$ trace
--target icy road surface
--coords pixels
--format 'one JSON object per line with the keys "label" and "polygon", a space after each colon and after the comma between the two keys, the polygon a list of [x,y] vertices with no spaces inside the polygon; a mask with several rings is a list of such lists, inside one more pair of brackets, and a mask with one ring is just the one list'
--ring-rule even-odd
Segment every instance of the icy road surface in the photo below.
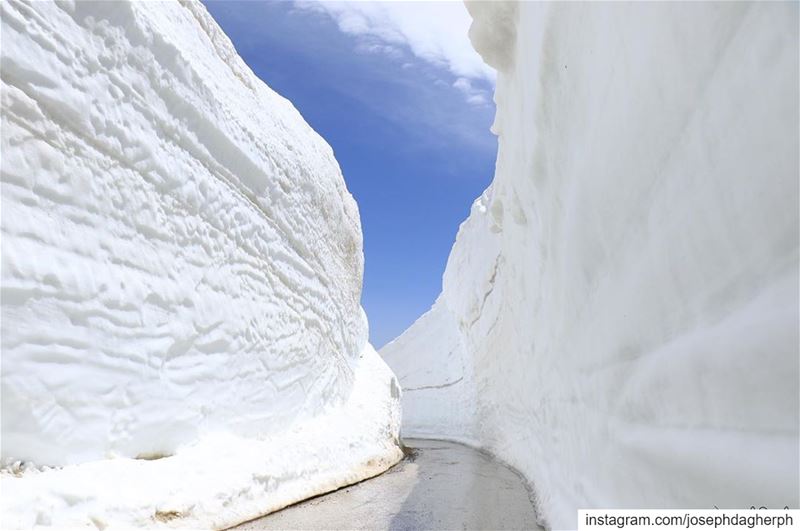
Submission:
{"label": "icy road surface", "polygon": [[460,444],[436,440],[406,439],[405,443],[411,451],[409,456],[381,476],[306,501],[242,525],[234,529],[266,530],[377,529],[409,530],[418,529],[542,529],[537,524],[527,488],[517,473],[485,454]]}

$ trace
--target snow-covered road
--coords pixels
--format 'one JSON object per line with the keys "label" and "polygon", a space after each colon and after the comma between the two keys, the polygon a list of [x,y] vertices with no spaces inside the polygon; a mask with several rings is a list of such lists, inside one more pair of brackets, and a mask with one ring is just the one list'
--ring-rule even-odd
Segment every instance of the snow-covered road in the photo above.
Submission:
{"label": "snow-covered road", "polygon": [[476,450],[456,443],[435,440],[407,439],[405,443],[411,450],[408,457],[380,476],[301,503],[238,527],[242,530],[291,529],[317,530],[322,529],[541,529],[537,524],[527,488],[519,475],[491,457]]}

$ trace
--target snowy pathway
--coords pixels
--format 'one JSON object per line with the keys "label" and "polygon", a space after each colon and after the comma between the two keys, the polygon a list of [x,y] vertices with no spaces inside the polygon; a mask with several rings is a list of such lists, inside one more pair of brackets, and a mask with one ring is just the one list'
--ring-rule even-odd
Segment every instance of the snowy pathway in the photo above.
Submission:
{"label": "snowy pathway", "polygon": [[542,529],[536,525],[534,513],[525,485],[516,473],[486,455],[468,447],[450,442],[414,439],[405,439],[405,444],[412,449],[411,455],[385,473],[377,477],[304,502],[240,526],[235,529],[285,530],[290,529],[316,530],[325,529],[382,529],[405,530],[432,529]]}

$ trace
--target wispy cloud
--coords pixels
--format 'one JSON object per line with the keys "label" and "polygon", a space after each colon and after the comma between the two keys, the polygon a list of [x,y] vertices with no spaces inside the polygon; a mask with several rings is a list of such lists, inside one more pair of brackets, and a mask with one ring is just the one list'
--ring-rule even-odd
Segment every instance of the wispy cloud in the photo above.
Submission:
{"label": "wispy cloud", "polygon": [[487,103],[487,96],[485,90],[475,87],[471,81],[464,77],[460,77],[453,83],[453,87],[461,91],[467,100],[467,102],[478,105],[482,105]]}
{"label": "wispy cloud", "polygon": [[461,91],[468,102],[474,105],[486,105],[495,79],[495,71],[484,63],[469,43],[468,34],[471,19],[462,2],[350,2],[315,0],[298,0],[294,3],[298,8],[326,14],[335,20],[341,32],[357,37],[359,42],[355,50],[362,53],[381,53],[397,61],[402,61],[402,50],[406,49],[416,57],[430,64],[444,69],[457,78],[453,86]]}

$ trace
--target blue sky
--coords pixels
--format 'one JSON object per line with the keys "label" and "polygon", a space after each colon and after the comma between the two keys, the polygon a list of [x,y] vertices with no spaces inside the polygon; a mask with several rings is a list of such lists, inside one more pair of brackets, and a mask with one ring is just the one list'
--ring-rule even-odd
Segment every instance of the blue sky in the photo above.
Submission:
{"label": "blue sky", "polygon": [[370,321],[370,339],[377,349],[398,335],[431,306],[441,289],[441,277],[459,225],[467,217],[471,203],[489,184],[494,172],[497,139],[488,131],[494,115],[491,74],[468,46],[462,13],[461,3],[427,7],[436,10],[426,14],[415,13],[413,4],[390,6],[392,13],[378,5],[295,4],[290,2],[206,1],[207,8],[232,41],[240,55],[262,80],[293,103],[307,121],[332,146],[349,188],[359,205],[364,236],[365,274],[362,301]]}

